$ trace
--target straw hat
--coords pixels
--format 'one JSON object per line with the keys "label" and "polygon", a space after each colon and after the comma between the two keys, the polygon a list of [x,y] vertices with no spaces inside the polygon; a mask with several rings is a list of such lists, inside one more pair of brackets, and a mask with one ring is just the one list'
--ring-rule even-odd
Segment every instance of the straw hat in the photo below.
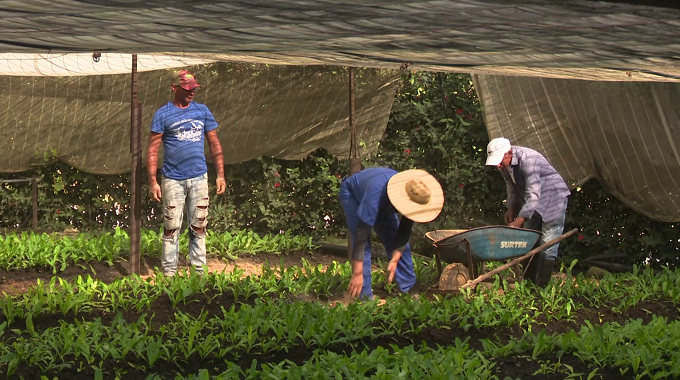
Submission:
{"label": "straw hat", "polygon": [[419,223],[425,223],[430,222],[438,216],[442,209],[444,202],[444,197],[442,187],[434,177],[424,170],[418,169],[412,169],[395,174],[389,181],[387,187],[387,194],[390,201],[396,210],[407,218]]}

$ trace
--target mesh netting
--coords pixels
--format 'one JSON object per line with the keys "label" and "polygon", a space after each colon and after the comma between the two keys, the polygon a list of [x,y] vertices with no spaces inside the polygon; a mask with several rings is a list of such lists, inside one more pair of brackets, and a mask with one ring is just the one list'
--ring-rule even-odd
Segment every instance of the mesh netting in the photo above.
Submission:
{"label": "mesh netting", "polygon": [[[132,69],[132,54],[102,53],[95,60],[92,53],[63,53],[29,54],[5,53],[0,55],[0,75],[13,76],[69,76],[92,75],[123,74],[130,73]],[[212,62],[215,60],[202,59],[191,57],[181,56],[137,54],[137,68],[138,72],[197,65]]]}
{"label": "mesh netting", "polygon": [[484,116],[490,138],[501,137],[509,138],[513,144],[530,147],[542,152],[573,188],[593,177],[599,179],[604,187],[632,209],[654,219],[672,222],[680,220],[680,157],[678,150],[680,141],[680,83],[643,83],[599,82],[538,78],[476,75],[472,77],[484,108]]}
{"label": "mesh netting", "polygon": [[633,81],[637,80],[680,81],[680,65],[678,61],[678,22],[680,14],[677,4],[660,8],[660,1],[522,0],[355,0],[339,2],[324,0],[287,1],[275,0],[242,1],[128,0],[9,1],[0,14],[2,33],[0,53],[91,52],[95,49],[110,52],[147,54],[168,53],[212,60],[252,62],[261,64],[326,65],[398,69],[404,63],[414,70],[461,72],[483,74]]}
{"label": "mesh netting", "polygon": [[[214,63],[190,67],[202,84],[195,101],[207,104],[219,123],[218,133],[224,152],[225,164],[242,162],[263,155],[286,159],[300,159],[321,146],[336,156],[347,157],[350,149],[348,112],[349,91],[347,70],[323,66],[276,66],[243,64]],[[130,119],[131,75],[116,75],[56,77],[30,77],[0,76],[0,100],[4,106],[0,108],[0,151],[6,152],[0,160],[0,172],[16,172],[29,169],[32,164],[54,159],[60,159],[83,171],[106,174],[124,173],[130,170]],[[355,113],[358,139],[361,143],[362,154],[374,153],[386,127],[393,100],[398,70],[356,70]],[[168,70],[156,70],[138,74],[138,95],[143,107],[144,148],[147,144],[149,127],[155,110],[172,99]]]}

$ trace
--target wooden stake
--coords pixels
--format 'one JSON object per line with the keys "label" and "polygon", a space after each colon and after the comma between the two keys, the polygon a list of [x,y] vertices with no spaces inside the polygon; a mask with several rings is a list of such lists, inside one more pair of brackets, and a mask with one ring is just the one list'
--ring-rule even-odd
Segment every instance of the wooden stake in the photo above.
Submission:
{"label": "wooden stake", "polygon": [[141,174],[142,167],[141,128],[141,105],[138,100],[137,59],[137,54],[132,54],[131,91],[131,118],[130,141],[131,163],[130,187],[131,191],[130,214],[130,273],[140,274],[141,246]]}
{"label": "wooden stake", "polygon": [[33,230],[37,230],[38,228],[38,188],[37,181],[36,177],[31,179],[32,187],[32,222]]}

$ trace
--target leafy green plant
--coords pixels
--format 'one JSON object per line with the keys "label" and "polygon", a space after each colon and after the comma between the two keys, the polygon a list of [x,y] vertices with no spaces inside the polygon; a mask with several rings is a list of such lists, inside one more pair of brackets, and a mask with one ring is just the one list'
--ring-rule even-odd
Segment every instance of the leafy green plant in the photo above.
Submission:
{"label": "leafy green plant", "polygon": [[[83,233],[73,237],[43,233],[11,233],[4,236],[0,235],[0,268],[7,270],[22,268],[50,268],[53,274],[63,271],[70,265],[80,265],[92,261],[100,262],[112,266],[114,262],[124,258],[129,251],[130,243],[128,234],[117,226],[112,233],[105,232],[97,234]],[[283,254],[298,251],[310,251],[316,249],[310,237],[295,236],[289,233],[260,236],[249,230],[232,233],[227,232],[223,234],[209,232],[206,244],[208,253],[236,259],[239,254],[248,253],[253,254],[266,252]],[[159,254],[160,245],[159,232],[142,230],[142,251],[146,254]],[[180,234],[180,245],[185,253],[188,245],[188,231]]]}

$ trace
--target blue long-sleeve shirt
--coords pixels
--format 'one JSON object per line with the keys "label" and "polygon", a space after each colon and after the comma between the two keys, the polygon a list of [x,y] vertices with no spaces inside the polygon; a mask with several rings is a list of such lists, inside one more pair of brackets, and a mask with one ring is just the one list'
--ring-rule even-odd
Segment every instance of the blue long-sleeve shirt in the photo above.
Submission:
{"label": "blue long-sleeve shirt", "polygon": [[536,211],[540,214],[544,222],[551,222],[557,219],[562,211],[564,197],[571,195],[568,187],[561,175],[554,169],[543,155],[532,149],[513,145],[512,150],[513,154],[511,164],[508,170],[500,170],[506,182],[507,194],[506,207],[520,210],[517,216],[526,219],[531,218]]}
{"label": "blue long-sleeve shirt", "polygon": [[[392,205],[387,195],[387,185],[391,177],[398,173],[393,169],[381,167],[363,169],[346,179],[347,183],[343,184],[359,203],[357,214],[359,221],[353,243],[353,259],[359,261],[363,260],[365,245],[369,238],[373,227],[380,216],[397,213],[396,209]],[[397,250],[403,250],[410,237],[413,221],[402,216],[399,225],[394,244]]]}

